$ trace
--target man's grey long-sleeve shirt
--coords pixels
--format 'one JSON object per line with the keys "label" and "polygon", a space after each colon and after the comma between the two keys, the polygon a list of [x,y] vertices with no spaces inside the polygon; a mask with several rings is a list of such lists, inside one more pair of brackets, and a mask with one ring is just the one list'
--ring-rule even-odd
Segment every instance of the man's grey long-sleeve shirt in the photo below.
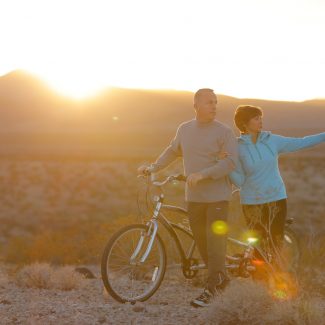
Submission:
{"label": "man's grey long-sleeve shirt", "polygon": [[[166,167],[179,157],[183,157],[183,162],[185,174],[187,176],[193,173],[199,172],[203,175],[203,179],[198,182],[196,186],[190,188],[186,183],[185,192],[185,200],[191,202],[214,202],[218,201],[229,200],[231,196],[231,185],[227,175],[233,170],[237,164],[237,140],[232,130],[227,126],[215,120],[205,123],[200,122],[195,119],[183,123],[179,126],[175,137],[152,166],[154,173]],[[229,156],[223,160],[218,160],[218,154],[222,151],[228,152]]]}

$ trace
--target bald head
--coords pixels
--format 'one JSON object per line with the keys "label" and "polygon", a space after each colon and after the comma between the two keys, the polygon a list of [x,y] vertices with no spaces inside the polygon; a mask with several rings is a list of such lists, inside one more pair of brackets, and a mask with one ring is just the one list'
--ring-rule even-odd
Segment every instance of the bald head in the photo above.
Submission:
{"label": "bald head", "polygon": [[216,113],[217,97],[213,90],[208,88],[202,88],[197,91],[194,95],[194,107],[196,112],[196,116],[197,120],[204,122],[208,122],[214,120]]}
{"label": "bald head", "polygon": [[207,88],[204,88],[197,90],[194,95],[194,107],[200,100],[200,99],[206,95],[211,95],[209,96],[214,95],[216,98],[216,96],[213,89]]}

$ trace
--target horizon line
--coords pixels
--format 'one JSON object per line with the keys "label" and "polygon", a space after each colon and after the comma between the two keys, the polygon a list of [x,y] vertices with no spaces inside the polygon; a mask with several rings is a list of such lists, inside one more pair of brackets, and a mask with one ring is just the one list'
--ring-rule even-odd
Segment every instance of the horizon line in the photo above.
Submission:
{"label": "horizon line", "polygon": [[[104,92],[110,89],[121,89],[125,90],[146,91],[174,92],[187,92],[193,94],[195,91],[187,89],[171,88],[163,88],[155,87],[157,88],[139,87],[129,87],[114,85],[107,85],[99,88],[98,90],[93,92],[93,94],[80,97],[66,94],[65,92],[61,91],[54,86],[50,85],[45,79],[37,74],[25,69],[15,69],[0,75],[0,79],[5,77],[11,74],[20,73],[35,79],[40,82],[44,84],[47,88],[55,93],[59,96],[64,97],[71,100],[78,101],[85,101],[93,98],[98,96]],[[215,92],[217,96],[222,96],[229,97],[241,100],[253,100],[266,101],[287,102],[302,103],[310,101],[325,101],[325,97],[320,97],[310,98],[302,100],[284,99],[276,99],[257,97],[241,97]]]}

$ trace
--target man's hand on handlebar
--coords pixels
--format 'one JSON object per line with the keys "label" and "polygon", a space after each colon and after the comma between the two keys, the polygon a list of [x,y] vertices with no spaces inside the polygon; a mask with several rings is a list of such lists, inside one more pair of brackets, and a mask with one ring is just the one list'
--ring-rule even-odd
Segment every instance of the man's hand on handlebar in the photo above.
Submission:
{"label": "man's hand on handlebar", "polygon": [[147,164],[141,166],[137,169],[138,175],[143,175],[147,176],[151,174],[152,170],[152,166]]}

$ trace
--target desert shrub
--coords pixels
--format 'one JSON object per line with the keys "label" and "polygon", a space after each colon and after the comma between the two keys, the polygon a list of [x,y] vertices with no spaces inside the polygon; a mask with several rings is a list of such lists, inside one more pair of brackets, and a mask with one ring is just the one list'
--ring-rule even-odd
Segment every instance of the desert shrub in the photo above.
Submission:
{"label": "desert shrub", "polygon": [[30,288],[49,289],[51,286],[51,282],[52,270],[49,264],[45,263],[35,263],[35,264],[24,266],[17,274],[17,284],[24,287]]}
{"label": "desert shrub", "polygon": [[325,297],[325,283],[324,266],[323,262],[325,259],[325,239],[323,234],[312,231],[303,240],[303,245],[301,245],[301,259],[300,268],[298,273],[298,277],[300,285],[305,292],[311,292],[319,294]]}
{"label": "desert shrub", "polygon": [[8,276],[4,270],[0,269],[0,287],[4,287],[7,283],[8,284],[9,281]]}
{"label": "desert shrub", "polygon": [[2,253],[4,257],[4,261],[10,263],[21,263],[28,262],[27,255],[28,257],[28,252],[30,248],[31,242],[30,238],[23,236],[25,237],[19,236],[14,236],[9,239],[7,245],[2,249]]}
{"label": "desert shrub", "polygon": [[66,291],[74,289],[81,288],[85,285],[85,279],[83,275],[75,271],[74,267],[70,266],[64,266],[62,267],[56,268],[52,274],[51,281],[51,283],[52,287],[58,289]]}
{"label": "desert shrub", "polygon": [[54,268],[47,263],[37,263],[39,262],[24,266],[21,270],[17,272],[16,279],[18,285],[22,287],[30,288],[45,289],[57,289],[66,291],[69,290],[81,288],[85,285],[85,280],[84,276],[76,272],[72,266],[66,266]]}
{"label": "desert shrub", "polygon": [[36,232],[34,236],[22,237],[14,237],[10,239],[8,244],[4,251],[4,258],[6,262],[25,264],[35,262],[48,262],[52,264],[72,264],[99,263],[104,246],[110,237],[115,231],[123,226],[136,222],[136,218],[131,216],[125,216],[109,222],[98,219],[90,220],[69,220],[66,224],[56,225],[49,225],[45,228]]}
{"label": "desert shrub", "polygon": [[320,297],[308,295],[302,295],[295,299],[282,302],[275,301],[272,306],[271,311],[265,315],[265,324],[272,324],[276,323],[282,325],[292,324],[296,325],[305,325],[320,324],[324,321],[325,313],[325,306],[324,302]]}
{"label": "desert shrub", "polygon": [[235,324],[251,325],[256,324],[262,324],[261,320],[264,318],[265,313],[269,312],[272,306],[272,299],[265,287],[260,284],[249,281],[233,281],[222,295],[216,297],[207,314],[207,321],[211,324],[218,324],[222,325]]}
{"label": "desert shrub", "polygon": [[238,324],[262,324],[269,325],[273,324],[288,325],[322,324],[325,316],[325,305],[324,300],[320,296],[308,294],[301,294],[293,299],[283,300],[273,298],[264,285],[248,280],[243,280],[232,282],[222,295],[216,297],[205,316],[205,321],[209,324],[223,325]]}
{"label": "desert shrub", "polygon": [[304,237],[303,244],[300,249],[301,250],[301,254],[302,266],[317,267],[322,266],[322,263],[325,259],[325,240],[324,233],[320,233],[315,231],[316,230],[311,230],[308,235]]}

